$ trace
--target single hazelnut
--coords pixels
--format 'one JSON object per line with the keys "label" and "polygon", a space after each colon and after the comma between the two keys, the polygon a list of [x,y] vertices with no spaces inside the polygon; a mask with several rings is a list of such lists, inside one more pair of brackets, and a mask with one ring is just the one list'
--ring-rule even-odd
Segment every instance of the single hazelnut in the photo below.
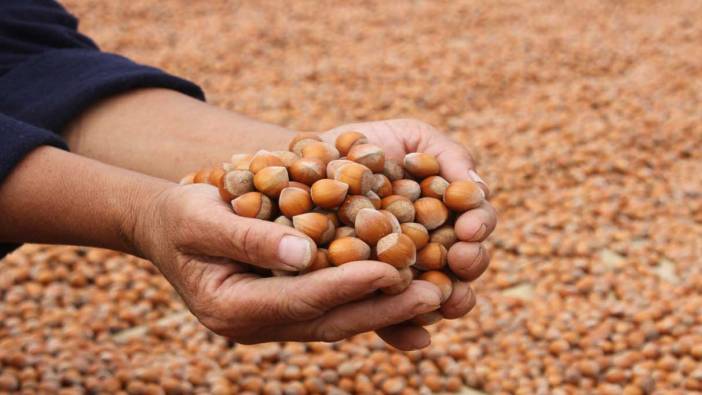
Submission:
{"label": "single hazelnut", "polygon": [[333,160],[339,159],[340,156],[338,150],[333,146],[327,143],[323,142],[314,142],[305,146],[302,150],[302,158],[313,158],[321,160],[324,163],[325,167],[327,163]]}
{"label": "single hazelnut", "polygon": [[333,224],[335,228],[340,226],[341,224],[338,217],[337,213],[334,211],[324,209],[320,208],[315,208],[313,211],[324,215],[328,217]]}
{"label": "single hazelnut", "polygon": [[373,204],[367,197],[358,195],[352,195],[347,197],[343,204],[339,208],[337,214],[340,221],[346,225],[350,226],[354,226],[356,216],[361,209],[366,208],[374,208]]}
{"label": "single hazelnut", "polygon": [[371,246],[375,246],[378,241],[385,236],[392,233],[392,227],[390,222],[385,215],[374,209],[364,208],[359,211],[356,217],[355,224],[356,236]]}
{"label": "single hazelnut", "polygon": [[381,174],[374,174],[373,177],[374,177],[373,184],[371,188],[376,194],[382,198],[392,195],[393,191],[392,189],[392,185],[389,179],[385,175]]}
{"label": "single hazelnut", "polygon": [[313,158],[301,158],[294,162],[289,168],[291,179],[298,182],[308,185],[308,186],[319,180],[324,178],[326,174],[324,163],[321,160]]}
{"label": "single hazelnut", "polygon": [[442,295],[441,299],[442,303],[446,301],[451,295],[453,289],[453,285],[452,281],[444,272],[439,271],[431,270],[433,271],[428,271],[421,274],[418,279],[421,280],[430,282],[437,286],[440,290]]}
{"label": "single hazelnut", "polygon": [[444,193],[444,203],[451,209],[458,212],[463,212],[480,206],[485,196],[484,193],[477,183],[470,181],[456,181],[449,184]]}
{"label": "single hazelnut", "polygon": [[399,180],[404,178],[404,170],[401,164],[396,161],[389,159],[385,160],[384,168],[382,173],[391,181]]}
{"label": "single hazelnut", "polygon": [[335,179],[336,172],[340,167],[346,164],[355,163],[351,161],[346,159],[337,159],[329,162],[326,167],[326,177],[331,179]]}
{"label": "single hazelnut", "polygon": [[413,241],[407,236],[401,233],[391,233],[378,240],[376,247],[376,253],[378,260],[390,264],[399,269],[405,268],[414,264],[416,259],[416,250]]}
{"label": "single hazelnut", "polygon": [[328,252],[326,249],[318,248],[315,258],[309,266],[299,273],[303,274],[326,268],[331,266],[331,261],[330,263]]}
{"label": "single hazelnut", "polygon": [[447,249],[442,244],[434,242],[430,242],[417,253],[416,267],[422,270],[438,270],[446,266],[447,260]]}
{"label": "single hazelnut", "polygon": [[207,183],[209,178],[209,176],[213,169],[211,168],[205,168],[196,172],[193,178],[193,183]]}
{"label": "single hazelnut", "polygon": [[393,194],[398,195],[404,196],[413,202],[417,200],[421,195],[421,187],[416,181],[408,179],[402,179],[400,180],[392,181]]}
{"label": "single hazelnut", "polygon": [[415,212],[415,221],[423,225],[429,230],[433,230],[444,224],[447,221],[449,213],[447,207],[439,200],[435,198],[423,197],[414,202]]}
{"label": "single hazelnut", "polygon": [[376,193],[371,190],[366,195],[366,197],[370,200],[374,207],[374,208],[378,210],[382,208],[382,203],[381,199]]}
{"label": "single hazelnut", "polygon": [[[425,247],[429,241],[429,234],[426,228],[422,225],[418,223],[410,222],[402,223],[401,226],[402,233],[406,235],[412,239],[418,251]],[[419,262],[419,255],[417,258]]]}
{"label": "single hazelnut", "polygon": [[264,168],[276,166],[277,167],[284,167],[284,163],[281,159],[269,152],[264,150],[259,150],[253,157],[250,162],[249,166],[249,170],[254,174],[256,174]]}
{"label": "single hazelnut", "polygon": [[277,217],[273,222],[280,225],[291,227],[293,227],[293,224],[291,220],[287,217],[283,215]]}
{"label": "single hazelnut", "polygon": [[232,163],[228,162],[223,162],[221,166],[222,168],[225,172],[229,172],[235,170],[236,170],[236,166]]}
{"label": "single hazelnut", "polygon": [[294,187],[302,189],[308,191],[306,192],[310,192],[310,186],[307,185],[300,182],[294,181],[290,181],[288,185],[290,187]]}
{"label": "single hazelnut", "polygon": [[286,187],[280,193],[278,201],[278,206],[282,214],[290,218],[310,211],[313,206],[312,200],[310,197],[310,193],[300,188]]}
{"label": "single hazelnut", "polygon": [[286,168],[290,168],[294,162],[301,158],[298,155],[293,152],[285,150],[275,150],[277,151],[272,151],[271,153],[280,159],[283,163],[283,164]]}
{"label": "single hazelnut", "polygon": [[[233,154],[230,161],[232,165],[237,166],[242,162],[245,161],[250,162],[253,156],[251,154],[237,153]],[[249,167],[247,163],[246,168],[247,171]]]}
{"label": "single hazelnut", "polygon": [[431,197],[439,199],[442,199],[445,191],[449,184],[447,180],[440,176],[431,176],[424,179],[420,184],[422,196],[427,197]]}
{"label": "single hazelnut", "polygon": [[420,179],[439,174],[440,170],[440,166],[438,160],[432,155],[425,153],[410,153],[405,156],[404,161],[404,169],[416,178]]}
{"label": "single hazelnut", "polygon": [[386,210],[377,210],[387,217],[391,224],[392,229],[392,233],[402,233],[401,228],[400,222],[398,220],[392,213]]}
{"label": "single hazelnut", "polygon": [[357,261],[366,260],[370,258],[371,250],[369,246],[360,239],[353,237],[345,237],[334,240],[330,244],[328,250],[328,258],[331,263],[337,266],[350,262]]}
{"label": "single hazelnut", "polygon": [[264,168],[254,175],[253,179],[255,188],[269,197],[273,198],[277,198],[282,190],[288,186],[289,179],[288,178],[288,173],[285,167],[279,166],[273,166]]}
{"label": "single hazelnut", "polygon": [[345,237],[356,237],[356,233],[354,228],[349,226],[344,226],[340,227],[337,227],[335,233],[334,239],[337,239]]}
{"label": "single hazelnut", "polygon": [[304,233],[312,239],[318,245],[322,245],[330,241],[334,235],[335,228],[331,220],[326,215],[319,213],[311,212],[298,215],[292,218],[294,228]]}
{"label": "single hazelnut", "polygon": [[350,149],[354,146],[360,144],[364,144],[368,143],[368,139],[363,133],[355,131],[349,131],[341,133],[336,139],[335,145],[340,154],[345,156],[348,155]]}
{"label": "single hazelnut", "polygon": [[312,184],[311,193],[312,200],[317,206],[328,209],[335,208],[341,205],[346,198],[349,187],[347,184],[339,181],[328,179],[322,179]]}
{"label": "single hazelnut", "polygon": [[399,195],[391,195],[382,199],[382,208],[392,213],[397,218],[400,223],[410,222],[414,221],[415,215],[415,209],[413,203],[406,197]]}
{"label": "single hazelnut", "polygon": [[369,144],[359,144],[353,146],[348,153],[348,159],[361,164],[367,167],[374,172],[382,172],[384,168],[385,156],[383,149],[377,145]]}
{"label": "single hazelnut", "polygon": [[451,246],[457,242],[457,236],[453,225],[447,224],[438,228],[432,232],[430,238],[431,242],[439,243],[443,245],[447,250],[451,248]]}
{"label": "single hazelnut", "polygon": [[401,282],[392,286],[386,287],[381,289],[382,292],[389,295],[394,295],[399,294],[405,291],[410,285],[414,277],[412,269],[410,267],[406,267],[398,270],[400,275]]}
{"label": "single hazelnut", "polygon": [[268,197],[259,192],[248,192],[234,199],[231,203],[234,213],[240,216],[261,219],[269,219],[272,213],[272,202]]}
{"label": "single hazelnut", "polygon": [[290,141],[289,146],[289,151],[291,151],[297,155],[302,157],[302,149],[307,145],[314,142],[320,142],[321,138],[315,133],[307,132],[302,132],[304,133],[299,133]]}
{"label": "single hazelnut", "polygon": [[346,164],[338,168],[335,173],[335,179],[349,185],[349,190],[352,195],[365,195],[370,191],[373,180],[373,173],[366,167],[357,163],[349,163],[351,164]]}
{"label": "single hazelnut", "polygon": [[217,167],[212,169],[208,176],[207,183],[216,187],[221,187],[222,183],[222,179],[225,173],[224,169],[220,167]]}
{"label": "single hazelnut", "polygon": [[229,201],[246,193],[254,190],[253,179],[253,174],[247,170],[233,170],[223,175],[218,186],[220,195],[224,201]]}
{"label": "single hazelnut", "polygon": [[179,182],[180,185],[184,185],[193,184],[195,178],[196,172],[192,172],[183,177]]}

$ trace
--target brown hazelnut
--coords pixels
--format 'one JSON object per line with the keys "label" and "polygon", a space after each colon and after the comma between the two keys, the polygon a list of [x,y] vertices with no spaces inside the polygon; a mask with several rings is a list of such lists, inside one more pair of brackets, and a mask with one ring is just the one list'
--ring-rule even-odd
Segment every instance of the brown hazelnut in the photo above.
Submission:
{"label": "brown hazelnut", "polygon": [[381,199],[376,193],[371,190],[366,195],[366,197],[370,200],[374,207],[374,208],[378,210],[382,208],[382,203]]}
{"label": "brown hazelnut", "polygon": [[328,179],[321,179],[313,184],[311,188],[311,194],[312,200],[317,206],[328,209],[334,208],[340,206],[346,198],[349,187],[348,185],[339,181]]}
{"label": "brown hazelnut", "polygon": [[277,217],[273,222],[280,225],[291,227],[293,227],[292,220],[287,217],[283,215],[280,215],[282,216]]}
{"label": "brown hazelnut", "polygon": [[336,229],[334,238],[337,239],[345,237],[356,237],[356,233],[354,228],[349,226],[343,226],[336,228]]}
{"label": "brown hazelnut", "polygon": [[346,164],[338,168],[335,173],[335,179],[349,185],[349,190],[352,195],[365,195],[370,191],[373,180],[373,173],[366,167],[357,163],[349,163],[351,164]]}
{"label": "brown hazelnut", "polygon": [[439,200],[435,198],[423,197],[414,202],[415,212],[415,221],[423,225],[429,230],[433,230],[444,224],[447,221],[449,213],[447,207]]}
{"label": "brown hazelnut", "polygon": [[294,162],[301,158],[298,155],[293,152],[285,150],[275,150],[277,151],[272,151],[271,153],[280,159],[283,163],[283,164],[286,168],[290,168]]}
{"label": "brown hazelnut", "polygon": [[400,223],[410,222],[414,221],[415,215],[415,209],[413,203],[405,197],[400,195],[391,195],[382,199],[382,208],[392,213],[397,218]]}
{"label": "brown hazelnut", "polygon": [[446,266],[447,260],[447,250],[441,243],[430,242],[417,253],[416,267],[422,270],[438,270]]}
{"label": "brown hazelnut", "polygon": [[205,168],[196,172],[193,178],[193,183],[207,183],[209,178],[209,176],[213,169],[211,168]]}
{"label": "brown hazelnut", "polygon": [[349,151],[354,145],[361,144],[366,144],[368,141],[367,137],[361,132],[353,131],[349,131],[341,133],[336,139],[335,145],[340,154],[345,156],[348,155]]}
{"label": "brown hazelnut", "polygon": [[311,191],[310,186],[307,185],[297,181],[289,181],[288,186],[302,189],[308,192],[310,192]]}
{"label": "brown hazelnut", "polygon": [[430,176],[423,180],[420,185],[422,196],[427,197],[431,197],[439,199],[442,199],[445,191],[449,184],[447,180],[440,176]]}
{"label": "brown hazelnut", "polygon": [[313,158],[321,160],[324,164],[325,167],[328,162],[339,158],[340,156],[338,150],[333,146],[327,143],[323,142],[314,142],[305,146],[302,150],[302,158]]}
{"label": "brown hazelnut", "polygon": [[355,224],[356,236],[371,246],[375,246],[378,240],[392,232],[392,227],[390,222],[385,215],[374,209],[364,208],[359,211],[356,217]]}
{"label": "brown hazelnut", "polygon": [[240,216],[261,219],[269,219],[272,213],[272,202],[268,197],[259,192],[248,192],[235,199],[231,202],[234,213]]}
{"label": "brown hazelnut", "polygon": [[286,216],[290,218],[310,211],[313,206],[309,192],[299,188],[289,187],[285,187],[280,193],[278,201],[278,206],[281,212]]}
{"label": "brown hazelnut", "polygon": [[212,169],[208,176],[207,183],[211,185],[215,186],[219,188],[222,184],[222,179],[225,173],[224,169],[220,167],[217,167]]}
{"label": "brown hazelnut", "polygon": [[374,174],[373,177],[374,177],[373,184],[371,190],[377,194],[382,198],[392,195],[393,191],[392,189],[392,185],[389,179],[385,175],[381,174]]}
{"label": "brown hazelnut", "polygon": [[253,180],[255,188],[269,197],[273,198],[277,198],[282,190],[288,186],[289,179],[288,178],[288,173],[285,167],[279,166],[273,166],[264,168],[254,175]]}
{"label": "brown hazelnut", "polygon": [[221,184],[219,187],[220,196],[226,201],[230,201],[235,198],[254,190],[253,179],[253,173],[247,170],[234,170],[226,173],[222,178]]}
{"label": "brown hazelnut", "polygon": [[333,160],[328,163],[326,167],[326,177],[331,179],[335,179],[336,173],[337,170],[342,166],[346,164],[355,163],[351,161],[346,159],[336,159],[338,160]]}
{"label": "brown hazelnut", "polygon": [[456,181],[449,184],[444,193],[444,203],[451,209],[458,212],[463,212],[480,206],[484,198],[484,193],[477,183],[470,181]]}
{"label": "brown hazelnut", "polygon": [[340,221],[344,224],[350,226],[354,226],[356,216],[361,209],[365,208],[369,208],[373,209],[374,207],[371,201],[367,197],[358,195],[350,195],[346,199],[339,208],[337,214]]}
{"label": "brown hazelnut", "polygon": [[404,178],[404,170],[401,164],[396,161],[390,159],[386,159],[384,166],[383,173],[390,181],[394,181],[399,180]]}
{"label": "brown hazelnut", "polygon": [[[425,247],[429,241],[429,234],[426,228],[422,225],[418,223],[410,222],[402,223],[401,226],[402,233],[406,235],[412,239],[418,251]],[[417,258],[419,261],[419,256]]]}
{"label": "brown hazelnut", "polygon": [[333,224],[335,228],[339,226],[341,226],[341,224],[338,217],[336,212],[334,211],[323,209],[318,207],[313,210],[313,212],[315,212],[320,213],[328,217]]}
{"label": "brown hazelnut", "polygon": [[334,265],[338,266],[348,262],[365,260],[369,259],[371,252],[370,247],[360,239],[352,237],[345,237],[334,240],[330,244],[328,250],[329,261]]}
{"label": "brown hazelnut", "polygon": [[394,233],[402,233],[400,223],[394,215],[390,212],[386,210],[377,210],[381,213],[387,217],[391,224],[393,234]]}
{"label": "brown hazelnut", "polygon": [[443,303],[450,297],[453,289],[453,285],[452,280],[444,273],[440,271],[431,270],[433,271],[428,271],[421,274],[418,279],[421,280],[430,282],[437,286],[440,290],[442,295],[441,300]]}
{"label": "brown hazelnut", "polygon": [[403,165],[406,171],[416,178],[420,179],[439,174],[440,170],[440,166],[438,160],[432,155],[425,153],[410,153],[405,156]]}
{"label": "brown hazelnut", "polygon": [[374,172],[382,172],[384,168],[385,156],[383,149],[377,145],[369,144],[360,144],[352,146],[348,154],[348,159],[361,164],[367,167]]}
{"label": "brown hazelnut", "polygon": [[325,166],[321,160],[313,158],[300,158],[291,165],[289,170],[291,179],[309,186],[315,182],[325,177],[326,173]]}
{"label": "brown hazelnut", "polygon": [[307,132],[297,134],[290,142],[289,145],[289,151],[291,151],[297,155],[302,157],[302,151],[306,145],[315,142],[320,142],[321,138],[315,133]]}
{"label": "brown hazelnut", "polygon": [[250,170],[250,164],[253,158],[253,155],[247,154],[234,154],[231,161],[234,166],[234,170]]}
{"label": "brown hazelnut", "polygon": [[421,195],[421,190],[420,186],[416,181],[407,179],[402,179],[400,180],[392,181],[393,194],[403,196],[407,198],[413,202],[417,200]]}
{"label": "brown hazelnut", "polygon": [[317,253],[315,258],[310,265],[301,272],[302,274],[307,273],[326,268],[331,266],[331,261],[330,263],[328,252],[326,249],[318,248]]}
{"label": "brown hazelnut", "polygon": [[282,160],[268,151],[260,150],[253,157],[250,162],[249,166],[249,170],[255,175],[260,171],[265,168],[274,166],[279,167],[284,167],[284,164]]}
{"label": "brown hazelnut", "polygon": [[412,282],[413,278],[413,272],[410,267],[406,267],[398,270],[400,275],[401,282],[392,286],[386,287],[381,289],[382,292],[389,295],[394,295],[399,294],[406,290]]}
{"label": "brown hazelnut", "polygon": [[312,212],[298,215],[292,218],[294,228],[304,233],[312,239],[318,245],[323,245],[330,241],[334,237],[335,228],[331,220],[326,215],[319,213]]}
{"label": "brown hazelnut", "polygon": [[413,241],[407,236],[401,233],[391,233],[378,240],[376,247],[376,253],[378,260],[390,264],[399,269],[405,268],[414,264],[416,257],[416,250]]}
{"label": "brown hazelnut", "polygon": [[451,248],[451,246],[457,242],[457,236],[454,228],[452,224],[447,224],[438,228],[432,232],[430,238],[431,242],[441,243],[447,250]]}

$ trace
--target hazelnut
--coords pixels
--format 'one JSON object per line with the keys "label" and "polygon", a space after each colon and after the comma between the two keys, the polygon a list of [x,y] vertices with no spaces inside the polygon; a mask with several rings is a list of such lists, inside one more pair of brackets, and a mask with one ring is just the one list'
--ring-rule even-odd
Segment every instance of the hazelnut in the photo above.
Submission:
{"label": "hazelnut", "polygon": [[221,166],[221,167],[225,172],[229,172],[235,170],[236,170],[236,168],[233,163],[227,162],[223,162]]}
{"label": "hazelnut", "polygon": [[337,207],[343,203],[347,195],[349,187],[347,184],[339,181],[328,179],[322,179],[312,184],[311,193],[312,200],[317,206],[329,209]]}
{"label": "hazelnut", "polygon": [[400,275],[401,281],[400,283],[387,287],[381,289],[382,292],[389,295],[394,295],[399,294],[406,290],[409,286],[414,277],[412,269],[408,267],[398,269]]}
{"label": "hazelnut", "polygon": [[425,153],[410,153],[405,156],[403,165],[406,171],[416,178],[420,179],[439,174],[440,170],[440,166],[438,160],[432,155]]}
{"label": "hazelnut", "polygon": [[180,185],[184,185],[193,184],[196,173],[197,172],[192,172],[183,177],[179,182]]}
{"label": "hazelnut", "polygon": [[312,239],[318,245],[322,245],[330,241],[334,235],[335,228],[331,220],[326,215],[319,213],[312,212],[298,215],[293,217],[292,220],[294,228],[304,233]]}
{"label": "hazelnut", "polygon": [[280,193],[278,204],[280,211],[286,216],[290,218],[310,211],[313,207],[312,200],[310,197],[310,193],[300,188],[286,187]]}
{"label": "hazelnut", "polygon": [[415,212],[415,218],[417,222],[425,226],[429,230],[435,229],[442,225],[447,221],[449,213],[447,207],[439,200],[435,198],[423,197],[414,202]]}
{"label": "hazelnut", "polygon": [[278,217],[273,221],[273,222],[280,225],[291,227],[293,227],[292,221],[287,217],[283,215],[282,215]]}
{"label": "hazelnut", "polygon": [[358,195],[350,195],[346,199],[339,208],[337,214],[340,221],[346,225],[353,226],[355,222],[356,216],[361,209],[366,208],[374,208],[373,204],[367,197]]}
{"label": "hazelnut", "polygon": [[301,272],[302,274],[307,273],[326,268],[331,266],[331,263],[329,259],[328,251],[325,249],[318,248],[315,258],[310,265]]}
{"label": "hazelnut", "polygon": [[359,144],[353,146],[348,153],[348,159],[361,164],[367,167],[374,172],[382,172],[384,168],[385,156],[383,149],[377,145],[369,144]]}
{"label": "hazelnut", "polygon": [[357,163],[349,163],[338,168],[335,173],[335,180],[348,184],[351,194],[356,195],[365,195],[370,191],[373,180],[373,173],[366,167]]}
{"label": "hazelnut", "polygon": [[400,222],[397,219],[392,213],[386,210],[379,210],[379,212],[386,216],[390,222],[391,224],[393,234],[394,233],[402,233],[401,228]]}
{"label": "hazelnut", "polygon": [[443,198],[446,205],[451,209],[458,212],[463,212],[480,206],[485,196],[484,193],[477,183],[470,181],[456,181],[449,184],[444,193],[444,197]]}
{"label": "hazelnut", "polygon": [[257,190],[272,198],[277,198],[282,190],[288,186],[289,179],[288,178],[288,173],[285,167],[279,166],[273,166],[264,168],[254,175],[253,179],[254,185]]}
{"label": "hazelnut", "polygon": [[284,167],[284,164],[282,160],[268,151],[264,150],[260,150],[255,154],[250,162],[249,166],[249,170],[254,174],[256,174],[260,171],[265,168],[274,166],[279,167]]}
{"label": "hazelnut", "polygon": [[250,170],[250,164],[253,158],[253,155],[247,154],[233,154],[231,162],[233,165],[235,170]]}
{"label": "hazelnut", "polygon": [[361,144],[366,144],[368,141],[367,137],[361,132],[353,131],[348,131],[342,133],[336,138],[335,145],[340,154],[345,156],[348,155],[349,151],[354,145]]}
{"label": "hazelnut", "polygon": [[433,271],[428,271],[421,274],[418,279],[421,280],[430,282],[437,286],[440,290],[442,295],[441,299],[442,303],[446,301],[451,295],[453,288],[452,280],[444,273],[440,271],[432,270]]}
{"label": "hazelnut", "polygon": [[272,202],[268,197],[259,192],[248,192],[234,199],[231,203],[234,213],[240,216],[261,219],[269,219],[272,213]]}
{"label": "hazelnut", "polygon": [[400,223],[410,222],[414,221],[415,215],[415,209],[413,203],[406,197],[399,195],[391,195],[382,199],[382,208],[392,213],[397,218]]}
{"label": "hazelnut", "polygon": [[385,160],[384,168],[382,173],[391,181],[399,180],[404,178],[404,170],[401,164],[396,161],[389,159]]}
{"label": "hazelnut", "polygon": [[225,172],[223,168],[219,167],[212,169],[208,176],[207,183],[211,185],[215,186],[219,188],[222,184],[222,177],[224,176]]}
{"label": "hazelnut", "polygon": [[299,133],[290,141],[288,148],[290,152],[291,151],[299,156],[302,156],[302,151],[306,145],[310,144],[314,142],[318,142],[322,141],[320,137],[315,133],[307,132]]}
{"label": "hazelnut", "polygon": [[374,207],[374,208],[378,210],[382,208],[382,203],[381,199],[376,193],[371,190],[366,195],[366,197],[370,200]]}
{"label": "hazelnut", "polygon": [[306,192],[310,192],[310,186],[307,185],[297,181],[289,181],[288,186],[290,187],[294,187],[302,189],[308,191]]}
{"label": "hazelnut", "polygon": [[253,173],[247,170],[234,170],[226,173],[222,178],[221,184],[219,187],[220,196],[226,201],[230,201],[235,198],[254,190],[253,179]]}
{"label": "hazelnut", "polygon": [[370,247],[360,239],[353,237],[345,237],[334,240],[330,244],[328,250],[328,257],[330,262],[335,265],[338,266],[348,262],[366,260],[370,258],[371,251]]}
{"label": "hazelnut", "polygon": [[341,224],[337,215],[335,211],[325,210],[320,208],[316,208],[312,211],[315,212],[320,213],[328,217],[335,227],[335,228],[341,225]]}
{"label": "hazelnut", "polygon": [[298,182],[308,185],[308,186],[319,180],[324,178],[326,172],[324,164],[321,160],[313,158],[301,158],[294,162],[289,168],[291,179]]}
{"label": "hazelnut", "polygon": [[421,195],[421,190],[420,186],[416,181],[407,179],[402,179],[398,180],[392,181],[393,194],[403,196],[407,198],[413,202],[417,200]]}
{"label": "hazelnut", "polygon": [[270,152],[277,157],[282,161],[284,166],[287,168],[291,167],[293,163],[299,159],[300,159],[298,155],[293,152],[285,150],[278,150]]}
{"label": "hazelnut", "polygon": [[457,236],[454,229],[453,225],[448,224],[440,227],[433,231],[430,238],[431,242],[441,243],[447,250],[454,244],[457,242]]}
{"label": "hazelnut", "polygon": [[326,167],[326,177],[331,179],[335,179],[336,172],[340,167],[346,164],[355,163],[351,161],[346,159],[337,159],[329,162]]}
{"label": "hazelnut", "polygon": [[347,226],[342,226],[336,228],[334,239],[337,239],[345,237],[356,237],[355,229],[353,227]]}
{"label": "hazelnut", "polygon": [[338,150],[333,146],[327,143],[323,142],[313,142],[306,145],[302,150],[302,158],[313,158],[321,160],[324,163],[325,167],[327,163],[340,157]]}
{"label": "hazelnut", "polygon": [[[427,230],[422,224],[412,222],[409,222],[401,224],[401,229],[402,233],[406,235],[412,239],[418,251],[422,249],[429,241],[429,235]],[[419,255],[417,258],[419,262]]]}
{"label": "hazelnut", "polygon": [[193,183],[207,183],[211,172],[214,169],[210,168],[204,168],[195,173],[194,177],[193,178]]}
{"label": "hazelnut", "polygon": [[390,222],[386,216],[377,210],[368,208],[364,208],[359,211],[356,217],[355,224],[356,236],[371,246],[375,246],[378,241],[385,236],[392,233],[392,227]]}
{"label": "hazelnut", "polygon": [[442,199],[445,191],[449,184],[447,180],[440,176],[430,176],[423,180],[420,185],[422,196],[427,197],[431,197],[439,199]]}
{"label": "hazelnut", "polygon": [[416,257],[416,250],[413,241],[407,236],[401,233],[391,233],[378,240],[376,247],[376,253],[378,260],[390,264],[399,269],[405,268],[414,264]]}
{"label": "hazelnut", "polygon": [[385,175],[381,174],[374,174],[373,177],[374,177],[373,184],[371,190],[377,194],[382,198],[392,195],[393,191],[392,189],[392,185],[389,179]]}
{"label": "hazelnut", "polygon": [[442,244],[434,242],[430,242],[417,253],[416,267],[422,270],[438,270],[444,267],[447,262],[447,249]]}

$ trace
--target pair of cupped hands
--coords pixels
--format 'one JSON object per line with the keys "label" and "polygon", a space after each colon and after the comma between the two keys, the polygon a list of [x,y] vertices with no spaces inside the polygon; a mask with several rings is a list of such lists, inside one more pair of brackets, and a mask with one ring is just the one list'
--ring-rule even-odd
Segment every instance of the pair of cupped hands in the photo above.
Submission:
{"label": "pair of cupped hands", "polygon": [[[487,200],[479,207],[462,214],[454,224],[459,241],[450,248],[448,258],[452,270],[459,278],[449,299],[442,303],[440,290],[430,282],[414,280],[406,291],[397,295],[386,295],[375,291],[401,282],[398,271],[390,265],[377,261],[358,261],[297,276],[265,277],[256,274],[255,268],[295,271],[304,269],[315,254],[314,244],[302,233],[292,228],[265,221],[236,216],[228,204],[222,201],[215,187],[202,184],[174,186],[165,190],[151,201],[133,229],[133,237],[141,254],[153,261],[181,296],[194,315],[209,329],[236,342],[250,344],[272,341],[337,341],[364,332],[374,331],[388,343],[402,350],[419,349],[431,343],[427,329],[409,322],[416,315],[438,311],[445,319],[454,319],[465,315],[474,307],[476,299],[470,285],[488,266],[489,254],[481,243],[496,227],[496,213]],[[383,147],[387,158],[401,161],[407,152],[424,152],[435,155],[441,164],[442,176],[448,180],[472,180],[478,182],[489,196],[487,187],[474,170],[473,161],[466,149],[424,122],[401,119],[345,125],[320,134],[322,139],[333,144],[337,135],[344,131],[355,130],[364,133],[372,143]]]}

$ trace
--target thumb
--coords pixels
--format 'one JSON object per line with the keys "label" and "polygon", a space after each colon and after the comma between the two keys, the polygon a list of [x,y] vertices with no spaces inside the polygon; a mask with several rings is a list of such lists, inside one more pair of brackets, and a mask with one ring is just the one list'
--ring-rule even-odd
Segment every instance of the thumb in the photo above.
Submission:
{"label": "thumb", "polygon": [[238,216],[227,216],[226,237],[224,245],[226,251],[220,251],[223,255],[234,260],[247,263],[262,268],[274,270],[295,271],[303,270],[309,266],[316,257],[316,245],[309,237],[293,228],[262,220]]}

